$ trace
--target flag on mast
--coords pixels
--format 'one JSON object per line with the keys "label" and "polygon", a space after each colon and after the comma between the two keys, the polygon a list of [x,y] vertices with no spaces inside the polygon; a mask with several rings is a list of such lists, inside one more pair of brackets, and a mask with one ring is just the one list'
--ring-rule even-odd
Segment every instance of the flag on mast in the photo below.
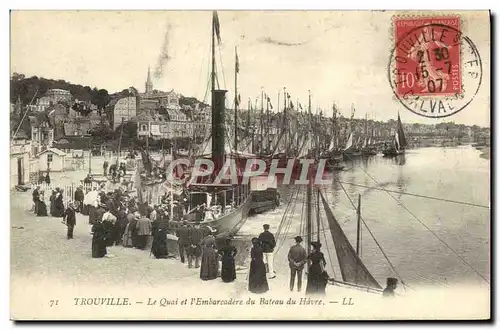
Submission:
{"label": "flag on mast", "polygon": [[213,28],[214,28],[218,43],[220,44],[221,43],[220,28],[219,20],[218,16],[217,11],[213,11]]}
{"label": "flag on mast", "polygon": [[268,95],[267,97],[267,101],[269,104],[270,109],[272,110],[273,108],[270,97]]}

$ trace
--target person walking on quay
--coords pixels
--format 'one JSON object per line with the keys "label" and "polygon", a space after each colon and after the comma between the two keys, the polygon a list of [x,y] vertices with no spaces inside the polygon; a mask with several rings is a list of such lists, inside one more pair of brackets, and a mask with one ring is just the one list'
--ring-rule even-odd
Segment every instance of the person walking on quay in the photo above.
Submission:
{"label": "person walking on quay", "polygon": [[122,243],[122,239],[124,235],[126,227],[128,223],[126,209],[125,211],[125,206],[121,205],[118,208],[117,216],[117,220],[115,223],[115,231],[116,235],[115,240],[115,245],[121,245]]}
{"label": "person walking on quay", "polygon": [[103,164],[103,173],[105,177],[107,176],[107,172],[109,164],[107,160],[105,160]]}
{"label": "person walking on quay", "polygon": [[307,254],[305,249],[301,246],[302,238],[298,235],[295,239],[296,244],[291,247],[289,251],[288,256],[289,265],[291,273],[290,282],[290,291],[294,291],[295,279],[297,276],[297,288],[300,293],[302,286],[302,274],[307,258]]}
{"label": "person walking on quay", "polygon": [[155,232],[153,236],[153,240],[152,245],[151,252],[157,260],[158,259],[164,259],[168,258],[167,235],[166,237],[167,234],[165,229],[160,227]]}
{"label": "person walking on quay", "polygon": [[221,272],[221,277],[223,282],[233,282],[236,278],[235,261],[235,257],[237,253],[237,250],[231,242],[231,238],[226,238],[225,244],[218,252],[221,256],[222,263]]}
{"label": "person walking on quay", "polygon": [[107,255],[106,240],[107,239],[105,229],[100,219],[95,221],[92,227],[93,238],[92,239],[92,258],[102,258]]}
{"label": "person walking on quay", "polygon": [[61,188],[56,188],[56,193],[54,203],[54,212],[52,215],[52,216],[57,217],[63,217],[65,211],[63,199],[63,190],[59,189]]}
{"label": "person walking on quay", "polygon": [[93,225],[97,219],[97,211],[99,195],[98,196],[97,188],[94,187],[93,190],[88,192],[85,197],[84,202],[87,207],[88,210],[89,222],[90,225]]}
{"label": "person walking on quay", "polygon": [[395,292],[394,292],[397,287],[398,280],[395,278],[387,278],[387,286],[383,291],[383,296],[386,297],[393,297],[395,296]]}
{"label": "person walking on quay", "polygon": [[35,214],[38,214],[38,208],[40,200],[40,186],[37,186],[33,191],[32,195],[32,199],[34,204],[33,209]]}
{"label": "person walking on quay", "polygon": [[56,193],[57,195],[56,190],[52,190],[51,196],[49,197],[50,207],[50,214],[52,217],[56,213],[55,208],[55,203]]}
{"label": "person walking on quay", "polygon": [[102,222],[106,235],[106,246],[108,247],[113,246],[113,245],[116,240],[117,233],[116,232],[115,227],[115,223],[117,219],[110,211],[110,209],[106,206],[103,207],[103,208],[105,212],[102,217]]}
{"label": "person walking on quay", "polygon": [[113,182],[116,178],[117,174],[117,166],[116,164],[112,164],[109,168],[109,174],[111,175]]}
{"label": "person walking on quay", "polygon": [[50,174],[49,176],[49,171],[47,171],[47,173],[45,177],[45,183],[48,185],[50,185],[51,181]]}
{"label": "person walking on quay", "polygon": [[218,255],[216,250],[216,246],[215,237],[211,234],[205,237],[204,237],[201,243],[202,249],[201,263],[200,272],[200,278],[205,281],[208,280],[212,280],[217,278],[219,265],[218,259]]}
{"label": "person walking on quay", "polygon": [[180,259],[181,263],[185,263],[185,255],[186,253],[188,257],[188,261],[191,257],[190,256],[190,229],[188,226],[187,221],[183,221],[183,222],[182,226],[178,228],[176,232],[176,236],[178,237],[178,247]]}
{"label": "person walking on quay", "polygon": [[137,228],[137,239],[135,247],[142,250],[146,248],[148,241],[148,237],[151,235],[152,231],[152,227],[150,219],[144,216],[143,216],[138,219],[138,221],[136,226]]}
{"label": "person walking on quay", "polygon": [[325,270],[326,262],[323,253],[320,251],[321,247],[321,242],[310,242],[314,250],[308,255],[307,259],[310,263],[308,271],[308,280],[306,290],[306,295],[324,295],[326,286],[328,281],[328,275]]}
{"label": "person walking on quay", "polygon": [[80,212],[81,213],[83,209],[83,204],[85,196],[83,190],[83,186],[81,185],[79,185],[75,191],[74,195],[75,205],[76,209],[75,207],[76,212]]}
{"label": "person walking on quay", "polygon": [[65,223],[67,227],[67,239],[73,239],[73,234],[74,228],[76,224],[76,218],[74,204],[70,202],[64,214],[63,220]]}
{"label": "person walking on quay", "polygon": [[269,278],[272,279],[276,277],[276,274],[274,270],[273,263],[274,249],[276,245],[276,241],[274,236],[269,230],[270,226],[267,224],[263,225],[264,232],[261,233],[258,238],[261,243],[261,246],[263,250],[264,261],[266,265],[266,269],[269,274]]}
{"label": "person walking on quay", "polygon": [[192,269],[192,263],[194,258],[195,264],[195,268],[200,268],[201,245],[200,245],[203,238],[203,232],[201,228],[199,223],[195,223],[194,227],[190,228],[189,233],[189,237],[190,247],[188,257],[188,267]]}
{"label": "person walking on quay", "polygon": [[105,208],[104,210],[105,205],[100,203],[98,203],[98,205],[94,213],[95,217],[95,219],[102,222],[104,214],[106,213]]}
{"label": "person walking on quay", "polygon": [[45,204],[44,195],[44,191],[40,191],[38,202],[36,208],[36,216],[44,217],[48,216],[46,202]]}
{"label": "person walking on quay", "polygon": [[251,259],[250,267],[249,272],[249,280],[248,291],[255,293],[263,293],[268,292],[269,288],[266,275],[266,269],[263,258],[263,248],[261,247],[261,243],[257,237],[253,237],[252,240]]}
{"label": "person walking on quay", "polygon": [[127,216],[127,225],[126,225],[122,240],[122,245],[125,247],[133,247],[133,229],[136,228],[137,221],[134,215],[135,214],[129,213]]}

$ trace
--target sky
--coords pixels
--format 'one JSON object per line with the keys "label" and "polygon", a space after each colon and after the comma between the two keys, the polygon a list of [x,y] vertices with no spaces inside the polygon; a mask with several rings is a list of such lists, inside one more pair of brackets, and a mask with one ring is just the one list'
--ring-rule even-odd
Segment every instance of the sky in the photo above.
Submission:
{"label": "sky", "polygon": [[[239,59],[238,91],[245,109],[249,98],[255,103],[262,90],[269,95],[275,108],[279,104],[283,107],[283,87],[290,94],[294,103],[298,101],[306,108],[309,90],[311,94],[312,112],[319,106],[329,116],[334,101],[344,116],[349,117],[351,106],[356,108],[355,117],[382,120],[396,119],[399,112],[403,122],[433,124],[452,121],[461,124],[490,126],[490,36],[488,12],[460,12],[462,19],[462,31],[474,42],[481,56],[483,67],[483,83],[473,102],[458,114],[442,119],[425,118],[409,111],[395,98],[387,78],[387,67],[394,41],[392,35],[392,18],[395,12],[363,11],[218,11],[222,43],[216,49],[220,87],[228,90],[227,99],[233,100],[235,76],[234,67],[236,46]],[[11,73],[15,72],[55,79],[63,79],[72,83],[107,89],[111,93],[133,86],[142,92],[149,66],[152,72],[154,88],[165,91],[173,89],[185,96],[194,96],[209,103],[208,87],[212,13],[207,11],[14,11],[11,14]]]}

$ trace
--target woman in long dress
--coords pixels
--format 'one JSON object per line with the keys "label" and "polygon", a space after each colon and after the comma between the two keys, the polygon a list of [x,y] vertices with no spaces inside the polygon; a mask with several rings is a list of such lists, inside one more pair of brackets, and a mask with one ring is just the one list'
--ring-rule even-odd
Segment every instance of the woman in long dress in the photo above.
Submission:
{"label": "woman in long dress", "polygon": [[266,275],[266,268],[263,259],[263,250],[260,244],[260,241],[257,237],[252,238],[251,260],[249,274],[249,284],[248,288],[250,292],[257,293],[263,293],[268,292],[269,288]]}
{"label": "woman in long dress", "polygon": [[307,285],[306,290],[306,295],[324,295],[326,286],[328,281],[328,275],[325,270],[326,262],[323,253],[320,251],[321,247],[321,243],[317,242],[310,242],[313,247],[313,250],[306,259],[310,262],[308,273]]}
{"label": "woman in long dress", "polygon": [[65,210],[63,200],[63,190],[56,188],[56,193],[54,203],[54,214],[51,214],[55,217],[63,217],[64,215]]}
{"label": "woman in long dress", "polygon": [[235,257],[237,253],[237,249],[231,243],[231,239],[227,237],[225,245],[217,252],[221,255],[222,264],[221,273],[221,277],[223,282],[233,282],[236,278],[235,261]]}
{"label": "woman in long dress", "polygon": [[201,263],[200,272],[200,278],[203,280],[212,280],[217,278],[218,274],[218,267],[219,265],[218,260],[218,256],[217,252],[215,248],[216,244],[214,235],[208,235],[203,239],[201,243],[202,249]]}
{"label": "woman in long dress", "polygon": [[47,212],[47,208],[46,204],[44,200],[44,193],[45,192],[41,191],[37,202],[37,206],[36,208],[37,212],[36,215],[39,216],[44,216],[42,217],[48,216]]}
{"label": "woman in long dress", "polygon": [[133,247],[132,236],[132,229],[135,228],[136,224],[136,220],[133,214],[129,213],[127,216],[127,220],[128,222],[125,228],[125,231],[123,235],[122,241],[122,245],[125,247]]}
{"label": "woman in long dress", "polygon": [[57,194],[55,190],[52,190],[51,196],[49,197],[50,207],[50,214],[51,216],[55,216],[56,211],[55,207],[55,203],[56,195]]}
{"label": "woman in long dress", "polygon": [[102,220],[97,220],[92,227],[93,238],[92,239],[92,257],[95,258],[102,258],[107,254],[106,241],[106,234],[105,229],[101,221]]}
{"label": "woman in long dress", "polygon": [[167,238],[165,229],[160,227],[156,229],[153,238],[153,240],[151,252],[157,259],[164,259],[168,257]]}

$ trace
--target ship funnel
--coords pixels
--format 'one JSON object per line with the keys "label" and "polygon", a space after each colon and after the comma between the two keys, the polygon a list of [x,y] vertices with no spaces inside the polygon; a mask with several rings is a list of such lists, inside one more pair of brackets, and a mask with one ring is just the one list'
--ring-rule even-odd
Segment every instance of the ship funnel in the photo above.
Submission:
{"label": "ship funnel", "polygon": [[218,175],[224,164],[225,160],[225,98],[226,90],[212,90],[212,128],[211,132],[212,136],[212,160],[214,163],[214,174]]}

